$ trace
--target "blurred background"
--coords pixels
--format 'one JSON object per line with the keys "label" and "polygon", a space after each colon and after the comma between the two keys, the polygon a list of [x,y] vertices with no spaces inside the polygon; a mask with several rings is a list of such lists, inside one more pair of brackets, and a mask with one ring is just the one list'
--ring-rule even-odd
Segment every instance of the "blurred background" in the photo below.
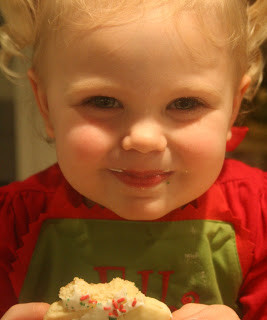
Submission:
{"label": "blurred background", "polygon": [[[26,77],[17,81],[16,84],[9,82],[0,71],[0,186],[5,185],[15,180],[22,180],[56,162],[55,152],[54,147],[46,142],[46,137],[45,133],[38,109],[35,103],[28,79]],[[13,67],[20,72],[25,72],[24,68],[19,64]]]}
{"label": "blurred background", "polygon": [[[34,102],[29,83],[26,78],[22,79],[15,85],[10,82],[0,73],[0,177],[0,185],[5,185],[15,180],[21,180],[36,172],[45,168],[56,161],[54,148],[45,141],[45,135],[38,112],[37,108]],[[252,103],[252,111],[248,113],[239,125],[249,126],[249,131],[246,137],[236,150],[227,154],[227,157],[236,158],[252,166],[267,170],[267,70],[265,67],[265,76],[262,87]],[[14,67],[19,71],[24,71],[19,64]],[[264,54],[267,61],[267,45],[264,49]]]}

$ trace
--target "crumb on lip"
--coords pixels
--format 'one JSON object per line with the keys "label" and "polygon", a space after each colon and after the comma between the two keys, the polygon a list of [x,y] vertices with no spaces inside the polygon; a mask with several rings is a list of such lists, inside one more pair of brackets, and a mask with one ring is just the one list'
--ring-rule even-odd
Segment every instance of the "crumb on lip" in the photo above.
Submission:
{"label": "crumb on lip", "polygon": [[162,170],[158,169],[152,170],[141,170],[123,169],[108,169],[111,171],[120,173],[124,173],[129,175],[138,176],[152,176],[168,174],[172,173],[174,171],[168,170]]}

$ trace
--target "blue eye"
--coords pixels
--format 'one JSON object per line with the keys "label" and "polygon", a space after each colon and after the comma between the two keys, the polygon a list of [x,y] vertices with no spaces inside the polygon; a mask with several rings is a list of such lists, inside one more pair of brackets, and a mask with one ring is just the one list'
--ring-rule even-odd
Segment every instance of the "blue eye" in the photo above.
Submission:
{"label": "blue eye", "polygon": [[178,110],[185,111],[193,111],[193,110],[198,108],[199,107],[203,107],[204,105],[204,104],[200,99],[193,97],[181,97],[183,98],[179,98],[172,102],[168,107],[168,109]]}
{"label": "blue eye", "polygon": [[96,97],[92,97],[86,100],[81,104],[86,105],[102,109],[108,109],[119,108],[121,107],[119,102],[115,98],[104,96],[94,96]]}

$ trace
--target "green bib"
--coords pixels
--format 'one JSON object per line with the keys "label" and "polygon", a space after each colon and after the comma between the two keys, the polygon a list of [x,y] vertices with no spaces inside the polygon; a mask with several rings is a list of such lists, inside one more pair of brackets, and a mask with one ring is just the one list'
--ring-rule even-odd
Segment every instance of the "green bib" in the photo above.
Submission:
{"label": "green bib", "polygon": [[197,302],[207,304],[224,304],[229,306],[240,313],[236,302],[242,281],[242,275],[236,246],[235,233],[231,224],[225,222],[208,220],[196,220],[161,222],[142,222],[114,220],[66,219],[49,219],[44,222],[37,242],[19,298],[20,302],[43,301],[50,303],[58,299],[59,287],[64,286],[76,276],[95,283],[109,281],[114,277],[121,277],[135,282],[138,287],[147,295],[163,301],[174,310],[189,302]]}

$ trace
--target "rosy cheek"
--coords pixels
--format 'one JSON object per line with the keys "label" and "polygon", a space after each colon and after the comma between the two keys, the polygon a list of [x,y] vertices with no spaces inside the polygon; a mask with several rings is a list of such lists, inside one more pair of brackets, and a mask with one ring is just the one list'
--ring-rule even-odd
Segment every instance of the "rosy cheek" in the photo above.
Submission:
{"label": "rosy cheek", "polygon": [[194,147],[193,145],[191,150],[195,155],[210,156],[223,153],[224,151],[224,144],[222,140],[218,137],[216,135],[204,136],[199,135],[195,140],[195,144]]}
{"label": "rosy cheek", "polygon": [[217,129],[210,127],[206,126],[204,127],[194,128],[194,130],[185,130],[179,137],[179,141],[177,138],[177,149],[180,153],[185,161],[194,165],[201,162],[211,163],[215,161],[220,161],[221,158],[224,157],[225,151],[225,130],[222,128]]}
{"label": "rosy cheek", "polygon": [[71,157],[75,158],[75,160],[80,161],[94,162],[98,160],[108,153],[111,148],[112,144],[112,139],[110,135],[101,128],[96,127],[86,125],[88,126],[81,126],[72,128],[67,134],[66,139],[65,145],[69,147],[68,153],[72,152],[71,153]]}

